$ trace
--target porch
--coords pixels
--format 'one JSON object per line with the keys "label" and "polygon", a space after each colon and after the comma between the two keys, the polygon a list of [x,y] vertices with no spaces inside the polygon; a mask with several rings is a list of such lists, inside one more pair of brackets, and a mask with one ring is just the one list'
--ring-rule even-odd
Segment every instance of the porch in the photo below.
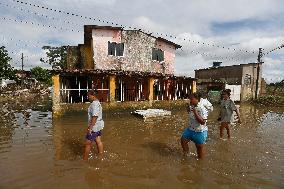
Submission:
{"label": "porch", "polygon": [[176,77],[172,75],[164,75],[152,73],[121,72],[113,71],[105,71],[105,72],[93,70],[83,71],[65,71],[54,74],[53,79],[53,86],[54,90],[53,97],[53,108],[55,112],[60,111],[62,104],[79,104],[88,102],[87,95],[87,91],[94,89],[98,90],[98,99],[103,103],[115,103],[128,102],[131,106],[131,102],[136,102],[171,101],[181,99],[187,99],[191,93],[195,92],[196,88],[196,81],[194,78],[182,77]]}

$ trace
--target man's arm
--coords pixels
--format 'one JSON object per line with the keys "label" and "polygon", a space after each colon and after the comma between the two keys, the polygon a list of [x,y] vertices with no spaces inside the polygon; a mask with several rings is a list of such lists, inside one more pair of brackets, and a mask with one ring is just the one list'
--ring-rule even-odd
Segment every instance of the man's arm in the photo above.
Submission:
{"label": "man's arm", "polygon": [[197,121],[202,125],[206,124],[205,123],[205,119],[203,119],[201,115],[198,114],[196,109],[194,107],[193,110],[192,110],[195,116]]}
{"label": "man's arm", "polygon": [[97,116],[93,116],[89,123],[87,132],[90,133],[91,133],[93,126],[96,124],[98,116],[97,118]]}
{"label": "man's arm", "polygon": [[240,113],[238,109],[235,110],[235,111],[237,115],[238,119],[238,122],[241,123]]}
{"label": "man's arm", "polygon": [[206,99],[207,103],[207,107],[206,108],[211,112],[212,112],[214,108],[213,107],[212,103]]}
{"label": "man's arm", "polygon": [[190,101],[188,99],[186,102],[186,109],[189,114],[190,111]]}
{"label": "man's arm", "polygon": [[238,122],[241,123],[240,113],[239,110],[233,101],[231,101],[231,106],[234,112],[235,110],[236,113],[238,118]]}

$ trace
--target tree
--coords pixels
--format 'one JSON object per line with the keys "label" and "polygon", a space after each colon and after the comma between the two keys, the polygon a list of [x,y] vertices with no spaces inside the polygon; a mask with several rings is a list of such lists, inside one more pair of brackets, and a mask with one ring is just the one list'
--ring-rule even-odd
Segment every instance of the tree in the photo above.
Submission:
{"label": "tree", "polygon": [[42,68],[38,66],[36,67],[35,67],[31,69],[31,73],[32,77],[41,82],[49,86],[53,85],[52,84],[52,77],[50,71],[46,69]]}
{"label": "tree", "polygon": [[9,57],[8,52],[3,45],[1,48],[0,46],[0,79],[2,78],[6,79],[10,79],[12,80],[17,79],[16,72],[10,64],[10,61],[13,59]]}
{"label": "tree", "polygon": [[40,61],[44,63],[49,63],[47,64],[51,65],[53,70],[65,70],[67,67],[67,50],[68,46],[54,47],[49,46],[45,46],[42,48],[46,51],[47,59],[45,59],[41,58]]}
{"label": "tree", "polygon": [[274,86],[273,95],[277,94],[276,93],[277,89],[283,88],[284,86],[284,80],[281,80],[283,81],[273,83],[273,84],[270,85],[273,86]]}

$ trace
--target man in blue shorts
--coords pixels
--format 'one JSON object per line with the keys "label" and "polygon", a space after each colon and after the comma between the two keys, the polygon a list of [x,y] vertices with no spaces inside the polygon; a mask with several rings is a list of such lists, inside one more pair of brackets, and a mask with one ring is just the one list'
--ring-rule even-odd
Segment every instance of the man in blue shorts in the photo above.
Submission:
{"label": "man in blue shorts", "polygon": [[187,154],[189,151],[188,143],[191,141],[195,143],[197,151],[198,157],[201,160],[204,156],[204,144],[205,144],[208,132],[208,129],[206,125],[207,117],[208,117],[207,112],[208,112],[203,105],[200,105],[199,100],[200,102],[200,98],[198,94],[195,93],[190,96],[190,106],[188,107],[189,119],[189,124],[187,128],[184,131],[181,138],[181,145],[183,149],[184,154]]}

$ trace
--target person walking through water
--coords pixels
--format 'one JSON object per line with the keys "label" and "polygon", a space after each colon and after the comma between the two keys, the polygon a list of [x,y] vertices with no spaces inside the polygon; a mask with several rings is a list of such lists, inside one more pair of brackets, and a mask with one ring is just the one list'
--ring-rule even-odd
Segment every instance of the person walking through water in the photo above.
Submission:
{"label": "person walking through water", "polygon": [[183,151],[185,155],[189,152],[189,148],[188,143],[191,141],[195,143],[197,151],[198,157],[201,160],[204,156],[204,147],[206,140],[208,132],[208,129],[206,125],[207,117],[207,111],[204,106],[199,104],[200,98],[198,94],[195,93],[190,96],[190,104],[188,107],[189,119],[189,123],[188,128],[185,129],[182,135],[181,140],[181,145],[183,149]]}
{"label": "person walking through water", "polygon": [[234,118],[233,116],[233,112],[235,111],[237,115],[238,119],[238,122],[241,123],[240,115],[239,111],[236,106],[234,102],[230,99],[230,94],[231,90],[229,89],[225,89],[227,90],[223,90],[221,95],[221,106],[220,117],[217,119],[221,121],[220,132],[220,139],[223,139],[223,133],[225,128],[226,130],[228,139],[232,138],[231,137],[230,125]]}
{"label": "person walking through water", "polygon": [[92,90],[88,92],[88,98],[91,103],[88,109],[88,125],[87,129],[85,147],[85,151],[83,157],[84,161],[89,159],[89,155],[95,141],[97,147],[98,153],[101,154],[103,153],[103,144],[101,140],[102,130],[104,127],[104,122],[102,118],[102,108],[100,103],[97,97],[98,93],[97,91],[93,90]]}
{"label": "person walking through water", "polygon": [[200,93],[200,101],[199,103],[200,105],[205,107],[207,111],[208,114],[214,110],[212,109],[214,109],[212,104],[208,99],[208,93],[207,93],[204,92]]}

